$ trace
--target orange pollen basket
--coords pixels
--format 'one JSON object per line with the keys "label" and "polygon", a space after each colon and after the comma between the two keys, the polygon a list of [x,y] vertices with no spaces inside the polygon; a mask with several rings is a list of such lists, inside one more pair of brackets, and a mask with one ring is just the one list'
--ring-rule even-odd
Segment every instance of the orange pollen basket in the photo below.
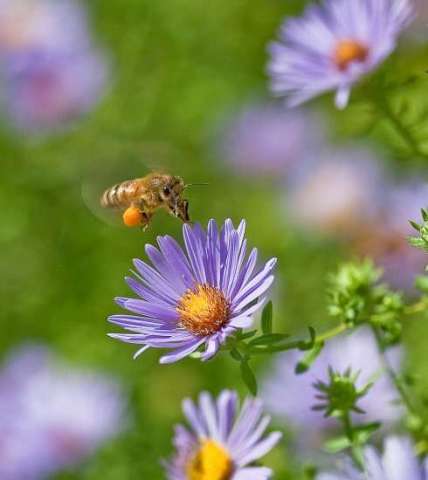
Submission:
{"label": "orange pollen basket", "polygon": [[189,289],[183,294],[176,308],[180,316],[179,324],[194,335],[200,336],[204,336],[212,334],[220,330],[228,322],[230,314],[230,305],[220,290],[207,284],[199,284],[193,289]]}
{"label": "orange pollen basket", "polygon": [[124,211],[123,216],[123,221],[125,225],[129,227],[133,227],[142,225],[143,215],[142,211],[137,207],[133,206],[130,206]]}
{"label": "orange pollen basket", "polygon": [[369,52],[368,47],[361,43],[354,40],[346,39],[338,42],[334,51],[333,58],[334,62],[341,71],[345,71],[352,62],[363,62],[367,59]]}

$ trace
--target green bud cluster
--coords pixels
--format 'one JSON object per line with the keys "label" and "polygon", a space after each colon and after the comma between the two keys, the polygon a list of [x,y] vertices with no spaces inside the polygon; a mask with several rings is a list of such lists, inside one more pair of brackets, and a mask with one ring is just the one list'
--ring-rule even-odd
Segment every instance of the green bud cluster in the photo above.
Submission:
{"label": "green bud cluster", "polygon": [[321,402],[313,407],[314,410],[324,411],[324,416],[340,416],[350,412],[365,413],[357,404],[360,398],[364,396],[373,384],[368,384],[361,389],[357,389],[356,382],[359,373],[352,373],[350,368],[342,374],[334,371],[332,368],[329,368],[329,377],[327,382],[319,381],[312,386],[319,392],[315,398]]}
{"label": "green bud cluster", "polygon": [[409,237],[410,244],[418,248],[424,249],[424,250],[428,251],[428,209],[422,209],[421,214],[423,221],[422,225],[410,220],[410,223],[418,233],[418,236],[413,237]]}

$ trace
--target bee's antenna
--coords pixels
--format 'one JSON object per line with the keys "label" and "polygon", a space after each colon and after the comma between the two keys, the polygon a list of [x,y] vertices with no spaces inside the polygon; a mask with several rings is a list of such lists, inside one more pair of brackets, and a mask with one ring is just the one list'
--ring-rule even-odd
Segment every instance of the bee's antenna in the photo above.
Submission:
{"label": "bee's antenna", "polygon": [[184,185],[184,189],[185,189],[191,186],[206,186],[210,184],[208,183],[191,183]]}

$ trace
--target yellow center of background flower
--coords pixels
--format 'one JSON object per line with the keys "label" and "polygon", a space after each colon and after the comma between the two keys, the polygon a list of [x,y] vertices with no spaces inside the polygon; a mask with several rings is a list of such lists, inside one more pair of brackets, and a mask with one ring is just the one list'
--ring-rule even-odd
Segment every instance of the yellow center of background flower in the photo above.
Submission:
{"label": "yellow center of background flower", "polygon": [[220,330],[229,320],[230,307],[228,302],[220,290],[207,284],[198,284],[194,289],[190,289],[186,291],[178,303],[177,310],[180,316],[180,325],[193,334],[200,336],[210,335]]}
{"label": "yellow center of background flower", "polygon": [[213,440],[206,440],[201,443],[200,449],[197,452],[191,459],[187,465],[186,470],[186,474],[187,480],[229,480],[232,474],[233,468],[233,464],[228,454],[224,448]]}
{"label": "yellow center of background flower", "polygon": [[355,62],[362,62],[366,60],[368,56],[369,50],[365,45],[360,42],[353,40],[346,39],[338,42],[335,49],[333,57],[334,61],[338,68],[343,71],[347,69],[350,63]]}

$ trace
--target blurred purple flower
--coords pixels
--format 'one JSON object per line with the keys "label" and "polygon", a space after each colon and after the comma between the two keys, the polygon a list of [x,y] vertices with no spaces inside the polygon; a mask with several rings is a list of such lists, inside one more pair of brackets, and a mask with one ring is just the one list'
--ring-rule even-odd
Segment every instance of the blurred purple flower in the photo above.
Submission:
{"label": "blurred purple flower", "polygon": [[[380,420],[386,426],[400,419],[402,409],[393,403],[397,396],[395,389],[388,378],[382,371],[382,364],[374,337],[370,331],[364,327],[349,335],[343,335],[328,342],[309,371],[303,374],[296,375],[294,370],[297,363],[302,358],[302,353],[292,351],[279,355],[275,363],[273,373],[265,378],[261,395],[265,402],[267,410],[286,422],[299,434],[299,441],[306,447],[319,447],[320,441],[327,432],[337,426],[337,421],[331,418],[326,418],[319,412],[311,409],[317,402],[315,397],[317,393],[313,385],[317,380],[328,381],[328,367],[330,366],[336,371],[343,372],[349,367],[354,372],[360,372],[356,384],[359,389],[375,379],[374,385],[358,404],[367,414],[354,414],[354,422],[363,423]],[[399,349],[395,348],[389,351],[389,361],[393,368],[398,369],[401,355]]]}
{"label": "blurred purple flower", "polygon": [[107,81],[107,69],[104,57],[101,53],[93,50],[64,55],[57,52],[48,52],[24,54],[11,56],[4,62],[5,98],[6,109],[12,121],[17,128],[32,132],[39,132],[61,128],[71,123],[81,117],[91,109],[98,101]]}
{"label": "blurred purple flower", "polygon": [[185,480],[189,478],[196,480],[202,480],[208,478],[227,480],[264,480],[270,478],[272,474],[271,469],[264,467],[251,465],[271,450],[281,438],[281,434],[275,431],[267,436],[263,437],[270,420],[269,416],[263,416],[261,400],[257,399],[247,398],[239,412],[238,398],[236,392],[224,390],[216,400],[206,392],[200,393],[199,404],[194,404],[191,399],[185,399],[183,403],[183,410],[191,427],[191,431],[181,425],[176,426],[174,442],[176,453],[172,460],[165,464],[168,480]]}
{"label": "blurred purple flower", "polygon": [[134,260],[137,279],[127,277],[126,282],[141,299],[116,298],[118,304],[136,315],[113,315],[108,320],[133,333],[109,335],[125,342],[145,345],[135,354],[134,358],[150,347],[173,349],[160,359],[161,364],[175,362],[191,354],[203,345],[207,347],[201,355],[202,361],[213,357],[227,338],[239,329],[249,327],[252,323],[252,316],[264,303],[264,296],[274,279],[272,272],[277,259],[271,259],[258,273],[254,273],[257,259],[257,249],[253,249],[246,260],[247,242],[245,238],[245,224],[243,220],[236,230],[229,218],[220,231],[214,219],[209,221],[206,233],[199,224],[192,226],[185,224],[183,230],[186,253],[171,236],[158,236],[159,249],[146,244],[146,252],[154,267],[138,259]]}
{"label": "blurred purple flower", "polygon": [[410,439],[405,437],[401,437],[391,436],[384,441],[384,451],[382,456],[372,447],[368,447],[364,448],[365,466],[366,471],[364,474],[356,470],[352,465],[351,461],[345,461],[339,466],[337,472],[321,473],[316,476],[316,480],[423,480],[428,480],[428,461],[421,463],[418,459]]}
{"label": "blurred purple flower", "polygon": [[2,83],[2,104],[14,126],[29,133],[39,133],[58,130],[68,126],[85,114],[99,101],[108,82],[108,66],[105,55],[93,45],[86,14],[79,2],[68,0],[0,0],[0,68]]}
{"label": "blurred purple flower", "polygon": [[61,469],[78,463],[94,452],[103,442],[113,437],[123,428],[125,405],[123,394],[118,384],[110,378],[92,372],[79,370],[62,363],[47,350],[42,347],[27,346],[16,351],[9,359],[0,376],[0,478],[9,480],[45,478],[49,474]]}
{"label": "blurred purple flower", "polygon": [[421,275],[428,260],[427,254],[423,251],[409,245],[408,238],[414,232],[408,220],[418,220],[420,216],[420,209],[428,207],[428,184],[417,181],[391,186],[384,198],[383,208],[371,224],[367,224],[365,228],[361,229],[357,246],[359,252],[373,258],[377,264],[384,269],[384,278],[392,287],[403,290],[408,293],[414,292],[414,283],[416,275]]}
{"label": "blurred purple flower", "polygon": [[412,20],[412,9],[409,0],[324,0],[323,5],[312,5],[307,8],[302,18],[287,20],[280,29],[280,40],[270,45],[271,58],[268,69],[272,79],[272,89],[275,94],[286,96],[289,106],[295,106],[327,91],[336,90],[336,107],[343,108],[347,105],[353,84],[383,61],[395,48],[400,31]]}
{"label": "blurred purple flower", "polygon": [[0,0],[0,54],[10,54],[34,50],[55,50],[65,52],[72,50],[87,48],[91,43],[86,12],[78,1],[72,0]]}
{"label": "blurred purple flower", "polygon": [[300,171],[289,179],[289,185],[285,201],[289,214],[293,222],[306,230],[318,232],[336,237],[341,236],[347,238],[351,237],[376,214],[385,189],[384,173],[377,160],[371,152],[357,148],[343,149],[312,153],[312,158],[307,158]]}
{"label": "blurred purple flower", "polygon": [[225,133],[222,143],[223,155],[228,163],[240,173],[247,175],[257,175],[262,174],[282,177],[286,176],[291,168],[300,162],[307,152],[318,151],[320,146],[324,144],[324,138],[321,120],[316,114],[306,111],[288,111],[277,105],[265,104],[247,108],[225,127]]}

